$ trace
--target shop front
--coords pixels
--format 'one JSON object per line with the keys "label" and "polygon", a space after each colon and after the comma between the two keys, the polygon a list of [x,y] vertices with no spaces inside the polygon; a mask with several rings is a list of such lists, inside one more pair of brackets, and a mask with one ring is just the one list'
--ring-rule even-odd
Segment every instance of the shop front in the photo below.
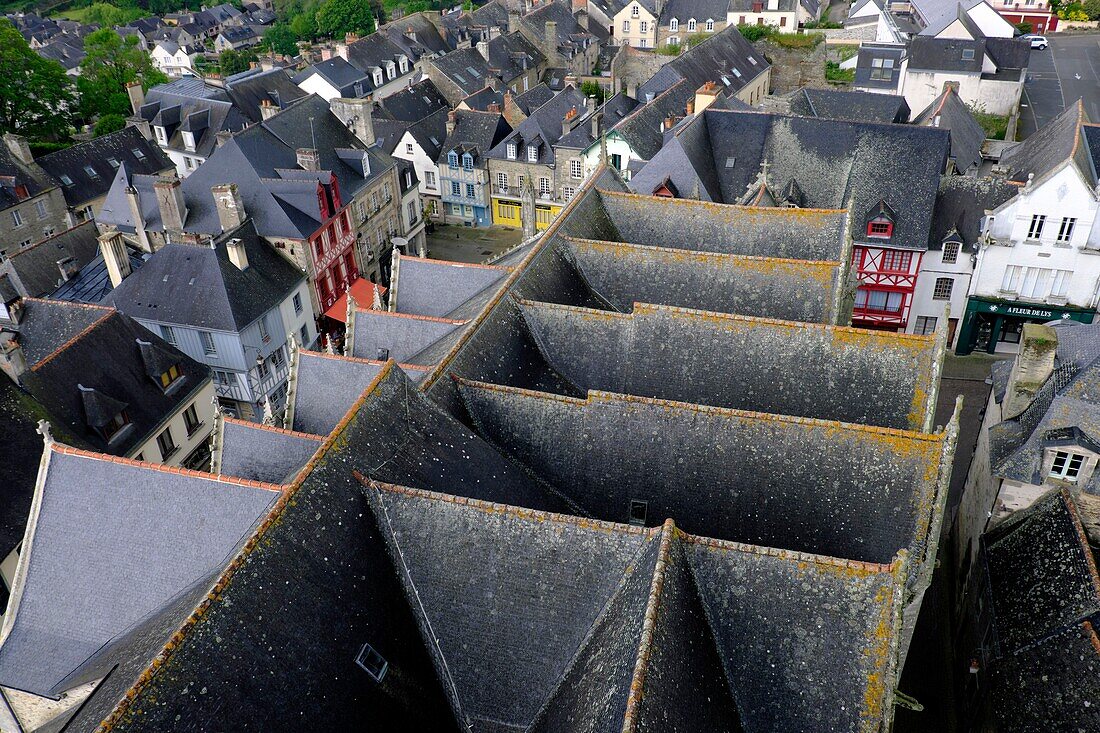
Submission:
{"label": "shop front", "polygon": [[1023,324],[1028,323],[1045,323],[1058,320],[1072,320],[1084,323],[1092,323],[1096,313],[1096,309],[1086,309],[1070,306],[1058,306],[1043,304],[1022,304],[1016,301],[1009,301],[989,298],[971,297],[967,303],[956,350],[957,355],[966,355],[976,351],[988,353],[1012,353],[1018,350]]}

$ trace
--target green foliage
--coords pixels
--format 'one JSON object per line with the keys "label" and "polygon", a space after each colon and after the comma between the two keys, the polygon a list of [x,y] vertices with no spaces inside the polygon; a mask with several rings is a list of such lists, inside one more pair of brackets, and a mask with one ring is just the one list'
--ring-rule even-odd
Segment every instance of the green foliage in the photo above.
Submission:
{"label": "green foliage", "polygon": [[1089,20],[1089,15],[1085,8],[1081,2],[1073,2],[1064,5],[1058,9],[1057,14],[1059,18],[1069,21],[1085,21]]}
{"label": "green foliage", "polygon": [[751,42],[755,42],[773,34],[774,30],[770,26],[762,25],[737,25],[738,29],[744,38]]}
{"label": "green foliage", "polygon": [[81,21],[90,24],[98,24],[105,27],[120,25],[126,25],[140,18],[149,16],[149,12],[137,7],[121,7],[101,2],[98,2],[81,9],[82,15]]}
{"label": "green foliage", "polygon": [[369,5],[358,0],[325,0],[316,11],[316,22],[317,30],[320,34],[340,39],[348,33],[366,35],[374,31],[375,25],[374,18]]}
{"label": "green foliage", "polygon": [[275,53],[292,56],[296,55],[298,52],[296,36],[287,24],[279,23],[268,29],[263,36],[265,46],[270,49]]}
{"label": "green foliage", "polygon": [[805,23],[803,27],[806,29],[836,29],[843,28],[843,24],[834,21],[824,20],[819,20],[815,21],[810,21]]}
{"label": "green foliage", "polygon": [[842,45],[838,46],[835,46],[830,49],[840,61],[844,61],[858,55],[859,47],[858,45]]}
{"label": "green foliage", "polygon": [[81,100],[81,113],[89,119],[95,116],[114,114],[126,115],[130,112],[126,84],[140,80],[144,89],[167,82],[167,77],[153,66],[150,56],[138,46],[138,39],[133,36],[122,38],[109,28],[104,28],[85,37],[85,51],[87,55],[81,64],[81,75],[77,82]]}
{"label": "green foliage", "polygon": [[970,107],[970,111],[974,118],[984,130],[987,138],[1002,140],[1005,138],[1010,117],[988,113],[983,108],[977,107]]}
{"label": "green foliage", "polygon": [[655,49],[657,53],[670,56],[676,56],[680,54],[681,50],[681,46],[678,44],[666,44]]}
{"label": "green foliage", "polygon": [[839,63],[831,61],[825,61],[825,77],[827,81],[842,83],[850,83],[854,82],[855,74],[855,69],[841,69]]}
{"label": "green foliage", "polygon": [[1032,24],[1023,20],[1022,22],[1015,24],[1015,28],[1023,34],[1028,34],[1032,32],[1033,28]]}
{"label": "green foliage", "polygon": [[96,122],[94,128],[94,133],[95,137],[99,137],[123,129],[126,123],[123,115],[111,113],[101,116]]}
{"label": "green foliage", "polygon": [[769,37],[770,40],[780,46],[790,49],[810,49],[815,47],[823,41],[825,37],[821,34],[811,33],[802,34],[796,33],[772,33]]}
{"label": "green foliage", "polygon": [[319,34],[315,11],[303,11],[291,18],[289,25],[290,29],[299,40],[311,41],[316,39]]}
{"label": "green foliage", "polygon": [[1090,20],[1095,20],[1100,19],[1100,0],[1083,0],[1082,4],[1083,8]]}
{"label": "green foliage", "polygon": [[239,51],[231,49],[227,49],[219,54],[218,61],[219,69],[222,76],[225,77],[248,70],[250,67],[250,63],[258,60],[256,53],[249,49]]}
{"label": "green foliage", "polygon": [[605,90],[600,84],[594,81],[584,81],[580,87],[580,91],[587,97],[595,97],[598,104],[602,104],[605,97]]}
{"label": "green foliage", "polygon": [[0,17],[0,128],[0,132],[14,132],[30,138],[55,138],[68,136],[71,126],[70,110],[75,100],[70,79],[59,63],[41,57],[30,48],[27,42],[8,20]]}

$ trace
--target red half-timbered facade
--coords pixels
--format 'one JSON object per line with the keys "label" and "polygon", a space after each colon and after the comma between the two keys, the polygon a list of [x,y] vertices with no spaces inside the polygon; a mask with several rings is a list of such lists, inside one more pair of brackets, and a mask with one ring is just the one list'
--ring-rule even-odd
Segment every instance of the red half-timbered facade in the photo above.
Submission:
{"label": "red half-timbered facade", "polygon": [[312,259],[313,280],[322,312],[329,309],[359,275],[355,257],[356,232],[352,226],[349,211],[342,201],[336,176],[331,176],[328,183],[318,182],[317,195],[322,224],[309,238],[309,247]]}
{"label": "red half-timbered facade", "polygon": [[903,332],[907,326],[923,252],[915,250],[889,247],[894,233],[895,214],[886,204],[881,202],[867,217],[862,237],[858,237],[853,247],[852,266],[859,284],[856,293],[852,321],[855,326]]}

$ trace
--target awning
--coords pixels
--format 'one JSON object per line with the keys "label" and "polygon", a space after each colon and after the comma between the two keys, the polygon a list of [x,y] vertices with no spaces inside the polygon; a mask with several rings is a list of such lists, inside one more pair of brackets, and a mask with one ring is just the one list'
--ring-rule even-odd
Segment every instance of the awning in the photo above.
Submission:
{"label": "awning", "polygon": [[383,286],[374,284],[363,278],[357,278],[351,285],[348,291],[341,295],[330,308],[326,310],[324,315],[340,322],[346,322],[347,302],[347,292],[351,293],[357,304],[362,308],[370,308],[374,301],[374,292],[377,288],[380,297],[385,294],[387,289]]}

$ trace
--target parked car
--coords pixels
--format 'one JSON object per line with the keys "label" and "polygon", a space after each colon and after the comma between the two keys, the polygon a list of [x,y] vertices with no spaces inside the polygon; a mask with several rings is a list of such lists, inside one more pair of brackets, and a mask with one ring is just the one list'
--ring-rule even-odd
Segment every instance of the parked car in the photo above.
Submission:
{"label": "parked car", "polygon": [[1031,48],[1042,50],[1047,48],[1048,42],[1045,36],[1033,34],[1022,35],[1022,38],[1030,41]]}

